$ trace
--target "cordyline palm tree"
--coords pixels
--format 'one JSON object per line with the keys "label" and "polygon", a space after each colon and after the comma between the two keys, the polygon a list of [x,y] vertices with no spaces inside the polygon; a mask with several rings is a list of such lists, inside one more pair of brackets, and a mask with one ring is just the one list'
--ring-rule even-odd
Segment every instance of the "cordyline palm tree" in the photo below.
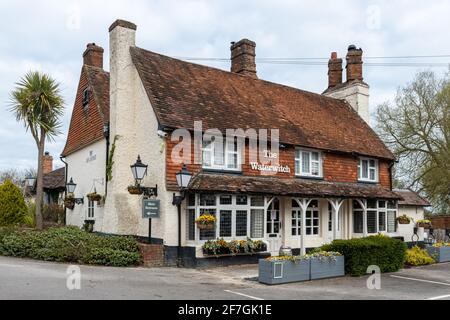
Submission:
{"label": "cordyline palm tree", "polygon": [[42,210],[43,186],[43,159],[46,140],[52,141],[60,132],[59,129],[61,125],[60,118],[64,112],[64,102],[60,92],[60,84],[58,83],[48,75],[37,72],[29,72],[16,84],[16,88],[11,92],[10,105],[10,111],[15,114],[17,121],[22,122],[28,132],[30,131],[36,143],[38,150],[38,164],[37,175],[36,198],[36,226],[39,230],[43,228]]}

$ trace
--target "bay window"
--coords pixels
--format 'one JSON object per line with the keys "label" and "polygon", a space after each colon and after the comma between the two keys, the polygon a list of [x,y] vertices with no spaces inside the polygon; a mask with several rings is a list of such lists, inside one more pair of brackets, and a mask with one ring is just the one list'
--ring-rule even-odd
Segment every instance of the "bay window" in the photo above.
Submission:
{"label": "bay window", "polygon": [[303,149],[297,149],[295,155],[295,173],[297,176],[312,177],[317,177],[319,178],[323,176],[322,169],[322,155],[320,152]]}
{"label": "bay window", "polygon": [[358,181],[374,182],[378,182],[378,161],[374,159],[366,158],[361,158],[359,159],[358,168]]}
{"label": "bay window", "polygon": [[[202,241],[213,240],[217,238],[223,238],[229,240],[236,239],[240,239],[244,240],[248,237],[255,239],[260,239],[264,237],[265,233],[265,200],[263,196],[232,195],[200,194],[190,194],[187,199],[186,220],[186,239],[189,241]],[[216,228],[213,230],[199,230],[195,224],[195,219],[204,214],[209,214],[215,216],[216,220]]]}
{"label": "bay window", "polygon": [[205,138],[203,142],[202,151],[202,161],[204,169],[219,170],[225,170],[238,171],[241,169],[240,160],[240,153],[238,141],[236,137],[227,139],[223,139],[222,137],[216,137],[214,136],[209,139]]}

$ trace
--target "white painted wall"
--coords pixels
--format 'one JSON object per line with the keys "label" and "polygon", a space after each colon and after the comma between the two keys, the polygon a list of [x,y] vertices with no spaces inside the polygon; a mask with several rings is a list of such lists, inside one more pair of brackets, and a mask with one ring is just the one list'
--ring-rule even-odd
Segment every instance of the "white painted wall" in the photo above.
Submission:
{"label": "white painted wall", "polygon": [[[88,202],[86,195],[94,191],[94,186],[98,194],[105,195],[106,145],[106,140],[103,139],[67,156],[66,161],[68,165],[68,181],[71,177],[77,185],[75,192],[75,198],[84,198],[84,204],[79,205],[75,205],[74,210],[66,209],[66,221],[67,225],[82,227],[88,215]],[[100,231],[102,223],[104,211],[104,207],[95,206],[95,220],[94,231]]]}
{"label": "white painted wall", "polygon": [[127,186],[134,183],[130,168],[139,154],[144,163],[149,165],[148,174],[143,182],[143,186],[152,187],[158,185],[158,195],[157,199],[161,200],[161,219],[152,219],[152,238],[163,238],[165,245],[174,246],[178,244],[177,212],[176,207],[172,205],[172,193],[166,191],[165,141],[157,135],[158,123],[154,112],[130,55],[130,47],[135,46],[135,30],[118,26],[110,32],[110,75],[111,79],[110,84],[110,118],[111,140],[118,136],[114,158],[114,164],[112,172],[113,179],[109,184],[109,195],[106,201],[102,231],[107,233],[148,236],[148,220],[142,219],[142,197],[128,194]]}
{"label": "white painted wall", "polygon": [[[409,225],[404,225],[398,224],[398,228],[397,233],[400,236],[404,237],[406,242],[410,242],[413,234],[413,230],[416,221],[424,219],[424,208],[415,206],[399,206],[398,217],[405,214],[414,220]],[[419,228],[419,241],[423,241],[423,228]]]}
{"label": "white painted wall", "polygon": [[369,86],[362,82],[352,82],[346,86],[324,94],[325,95],[333,98],[345,100],[352,106],[354,110],[358,112],[362,119],[370,126],[369,98]]}

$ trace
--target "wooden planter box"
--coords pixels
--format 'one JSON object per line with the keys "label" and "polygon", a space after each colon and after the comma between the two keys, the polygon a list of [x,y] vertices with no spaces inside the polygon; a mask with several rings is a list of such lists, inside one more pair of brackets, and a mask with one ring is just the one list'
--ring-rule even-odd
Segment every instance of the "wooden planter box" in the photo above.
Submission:
{"label": "wooden planter box", "polygon": [[310,280],[310,260],[303,260],[294,262],[290,261],[270,261],[262,259],[259,262],[259,282],[270,285],[288,283],[295,282],[306,281]]}
{"label": "wooden planter box", "polygon": [[450,247],[446,246],[448,247],[427,247],[427,250],[430,256],[434,258],[437,263],[448,262],[450,262]]}
{"label": "wooden planter box", "polygon": [[311,280],[338,277],[345,276],[345,262],[343,256],[338,256],[333,259],[323,259],[315,258],[311,259]]}

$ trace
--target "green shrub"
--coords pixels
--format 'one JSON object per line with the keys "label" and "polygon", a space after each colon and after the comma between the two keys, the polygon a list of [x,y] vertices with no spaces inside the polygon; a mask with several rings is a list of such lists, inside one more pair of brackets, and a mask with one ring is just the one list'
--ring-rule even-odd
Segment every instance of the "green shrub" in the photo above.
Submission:
{"label": "green shrub", "polygon": [[416,246],[411,249],[407,250],[406,254],[405,263],[408,265],[413,266],[417,266],[433,264],[435,262],[433,258],[428,254],[427,250],[421,248],[417,246]]}
{"label": "green shrub", "polygon": [[88,233],[75,227],[67,227],[63,228],[52,228],[44,231],[26,230],[22,231],[4,228],[0,228],[0,254],[8,256],[27,257],[40,260],[61,262],[95,264],[113,266],[123,266],[136,265],[141,263],[141,256],[137,241],[131,237],[109,236],[104,236]]}
{"label": "green shrub", "polygon": [[120,250],[116,250],[108,248],[93,248],[84,254],[81,259],[83,263],[88,264],[102,265],[119,267],[122,266],[136,265],[141,263],[141,255],[137,252],[132,252]]}
{"label": "green shrub", "polygon": [[27,208],[24,199],[23,195],[20,189],[10,181],[6,180],[0,187],[0,226],[8,226],[19,225],[24,223],[27,212]]}
{"label": "green shrub", "polygon": [[399,240],[380,235],[358,239],[344,240],[336,240],[331,243],[320,248],[325,251],[332,251],[341,253],[345,258],[345,265],[346,273],[355,276],[360,276],[365,275],[368,267],[374,265],[380,267],[381,272],[396,272],[404,266],[406,249],[406,244]]}

